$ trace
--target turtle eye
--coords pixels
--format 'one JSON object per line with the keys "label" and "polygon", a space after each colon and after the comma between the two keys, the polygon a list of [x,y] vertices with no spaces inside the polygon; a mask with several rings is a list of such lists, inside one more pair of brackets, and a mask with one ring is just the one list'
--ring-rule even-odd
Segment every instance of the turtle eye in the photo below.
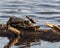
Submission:
{"label": "turtle eye", "polygon": [[27,21],[24,23],[28,24],[30,22]]}
{"label": "turtle eye", "polygon": [[29,21],[24,21],[24,24],[27,25],[29,24]]}

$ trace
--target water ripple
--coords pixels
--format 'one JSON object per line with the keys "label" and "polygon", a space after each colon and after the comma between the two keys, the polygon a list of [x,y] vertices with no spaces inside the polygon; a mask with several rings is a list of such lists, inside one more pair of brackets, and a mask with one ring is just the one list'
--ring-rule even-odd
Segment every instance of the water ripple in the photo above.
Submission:
{"label": "water ripple", "polygon": [[57,7],[57,6],[46,4],[38,4],[37,6],[49,7]]}
{"label": "water ripple", "polygon": [[60,14],[60,12],[34,12],[37,14]]}

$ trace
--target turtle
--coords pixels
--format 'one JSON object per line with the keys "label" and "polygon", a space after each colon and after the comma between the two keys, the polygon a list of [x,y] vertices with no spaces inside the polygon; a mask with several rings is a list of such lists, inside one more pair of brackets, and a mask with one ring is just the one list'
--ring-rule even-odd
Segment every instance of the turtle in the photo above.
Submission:
{"label": "turtle", "polygon": [[23,28],[27,30],[35,30],[35,31],[39,29],[41,27],[37,25],[35,25],[36,23],[33,19],[28,16],[25,17],[29,20],[20,19],[22,18],[17,18],[13,16],[12,17],[11,16],[7,22],[7,29],[10,24],[12,27],[19,28]]}

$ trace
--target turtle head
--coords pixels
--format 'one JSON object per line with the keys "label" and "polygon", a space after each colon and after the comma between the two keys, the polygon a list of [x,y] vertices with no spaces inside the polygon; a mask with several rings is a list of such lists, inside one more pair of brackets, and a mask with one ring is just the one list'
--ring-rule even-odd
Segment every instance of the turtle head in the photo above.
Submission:
{"label": "turtle head", "polygon": [[35,19],[33,19],[28,16],[25,17],[32,23],[35,24],[37,23],[33,20]]}

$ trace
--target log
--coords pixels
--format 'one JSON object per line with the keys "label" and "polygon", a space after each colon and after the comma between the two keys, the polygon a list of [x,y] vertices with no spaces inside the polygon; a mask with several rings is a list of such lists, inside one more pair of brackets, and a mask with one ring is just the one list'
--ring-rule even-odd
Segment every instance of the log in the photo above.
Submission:
{"label": "log", "polygon": [[8,27],[8,31],[9,30],[18,35],[20,35],[21,32],[19,32],[21,31],[9,25]]}
{"label": "log", "polygon": [[46,23],[46,27],[47,26],[51,28],[56,32],[60,32],[60,27],[57,25],[50,23]]}
{"label": "log", "polygon": [[[60,41],[60,34],[52,31],[53,30],[49,30],[39,29],[41,30],[33,31],[34,30],[30,31],[24,30],[20,30],[20,35],[21,33],[20,37],[22,38],[26,38],[24,39],[29,38],[39,38],[43,40],[46,40],[51,42],[52,41]],[[0,36],[7,37],[11,38],[15,36],[16,33],[12,31],[9,31],[9,30],[5,32],[5,28],[2,28],[1,26],[0,31]]]}

